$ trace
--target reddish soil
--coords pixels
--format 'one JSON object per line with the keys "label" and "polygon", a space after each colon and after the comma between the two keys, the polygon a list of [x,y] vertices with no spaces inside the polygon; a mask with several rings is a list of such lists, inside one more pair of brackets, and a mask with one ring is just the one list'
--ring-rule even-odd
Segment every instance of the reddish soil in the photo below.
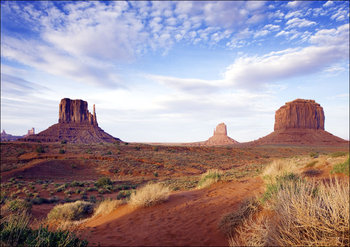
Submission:
{"label": "reddish soil", "polygon": [[218,224],[222,216],[227,213],[231,212],[238,208],[243,199],[257,194],[261,192],[263,188],[263,181],[259,178],[251,178],[246,180],[238,181],[227,183],[219,183],[211,187],[206,189],[182,192],[172,194],[167,202],[150,208],[134,209],[127,205],[117,209],[110,214],[88,221],[85,225],[86,227],[81,234],[82,237],[87,239],[91,245],[114,246],[213,246],[228,246],[226,236],[218,230]]}

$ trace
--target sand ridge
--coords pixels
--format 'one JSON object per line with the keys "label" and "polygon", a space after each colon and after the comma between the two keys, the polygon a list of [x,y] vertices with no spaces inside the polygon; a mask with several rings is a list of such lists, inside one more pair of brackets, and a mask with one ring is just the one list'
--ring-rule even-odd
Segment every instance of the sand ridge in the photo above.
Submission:
{"label": "sand ridge", "polygon": [[249,178],[251,179],[231,182],[221,182],[205,189],[173,193],[167,202],[148,208],[134,209],[127,205],[117,209],[108,215],[96,218],[86,222],[81,236],[89,241],[91,245],[112,246],[201,246],[205,245],[212,246],[226,246],[228,245],[225,235],[218,230],[218,223],[223,215],[237,209],[244,198],[254,196],[262,191],[263,187],[263,181],[259,178]]}

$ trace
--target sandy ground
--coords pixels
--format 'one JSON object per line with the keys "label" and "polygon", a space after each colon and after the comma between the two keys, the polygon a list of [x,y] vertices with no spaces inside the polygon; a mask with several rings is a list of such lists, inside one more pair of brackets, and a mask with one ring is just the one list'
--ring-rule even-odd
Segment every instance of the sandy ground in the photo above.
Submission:
{"label": "sandy ground", "polygon": [[168,201],[162,204],[148,208],[134,209],[127,205],[121,207],[117,209],[110,214],[93,219],[85,223],[85,228],[81,234],[82,237],[88,240],[90,245],[113,246],[224,246],[228,246],[227,239],[224,234],[219,231],[218,224],[222,216],[237,209],[244,198],[247,198],[261,192],[263,188],[263,181],[259,178],[251,178],[247,180],[238,181],[227,183],[223,182],[216,184],[209,188],[205,189],[174,193],[170,197]]}

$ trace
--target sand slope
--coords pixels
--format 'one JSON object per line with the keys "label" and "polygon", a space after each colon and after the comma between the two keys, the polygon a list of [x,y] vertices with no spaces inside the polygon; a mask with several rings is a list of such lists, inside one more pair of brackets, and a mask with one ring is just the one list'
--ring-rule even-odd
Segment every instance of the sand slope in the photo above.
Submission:
{"label": "sand slope", "polygon": [[114,246],[199,246],[207,245],[212,246],[224,246],[228,244],[225,235],[218,230],[218,224],[222,216],[238,208],[243,199],[255,195],[262,190],[263,181],[259,178],[250,178],[252,179],[225,183],[219,183],[209,188],[205,189],[174,193],[167,202],[150,208],[134,209],[127,205],[117,209],[108,215],[91,220],[86,223],[82,233],[82,237],[87,239],[91,245]]}

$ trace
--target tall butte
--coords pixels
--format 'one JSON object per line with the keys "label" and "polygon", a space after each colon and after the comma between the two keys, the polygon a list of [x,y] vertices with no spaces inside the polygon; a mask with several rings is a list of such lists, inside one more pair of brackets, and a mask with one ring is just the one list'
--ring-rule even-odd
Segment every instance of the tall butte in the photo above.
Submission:
{"label": "tall butte", "polygon": [[73,143],[89,143],[112,142],[120,141],[120,139],[113,137],[102,130],[98,125],[95,109],[95,104],[93,107],[93,115],[88,110],[88,102],[81,100],[72,100],[64,97],[59,104],[59,119],[58,123],[53,125],[47,129],[37,134],[19,140],[26,141],[31,141],[52,142],[65,141]]}
{"label": "tall butte", "polygon": [[221,123],[217,125],[216,129],[214,129],[214,133],[213,136],[203,143],[204,145],[209,146],[224,145],[237,144],[238,142],[231,138],[227,136],[227,128],[225,124],[223,123]]}
{"label": "tall butte", "polygon": [[350,142],[333,135],[325,130],[325,117],[323,109],[320,105],[313,100],[298,99],[286,103],[276,111],[275,116],[274,132],[253,142],[256,144],[291,144],[296,145],[300,144],[311,145],[330,145],[345,144]]}

